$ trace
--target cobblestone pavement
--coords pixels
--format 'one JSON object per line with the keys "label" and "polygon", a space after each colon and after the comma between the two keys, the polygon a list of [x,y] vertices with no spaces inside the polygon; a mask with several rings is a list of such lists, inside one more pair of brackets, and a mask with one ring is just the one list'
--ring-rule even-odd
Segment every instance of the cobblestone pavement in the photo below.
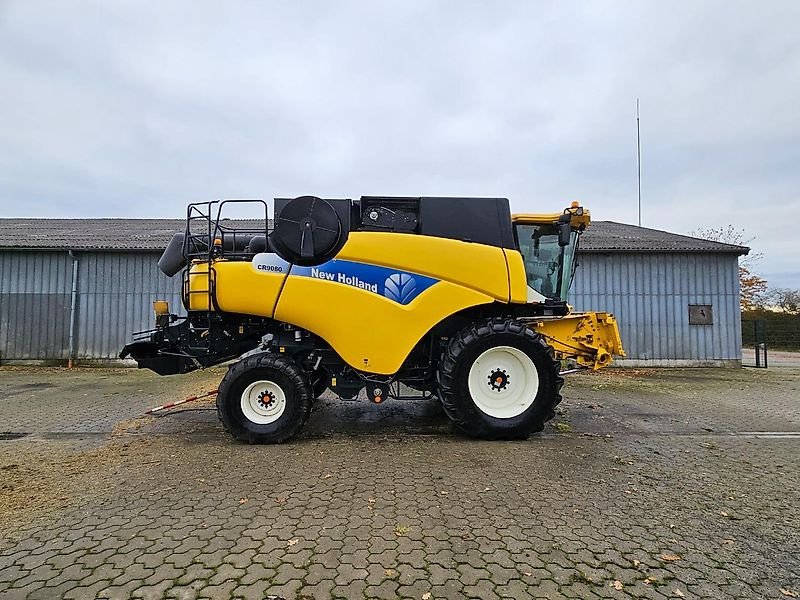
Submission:
{"label": "cobblestone pavement", "polygon": [[800,369],[613,371],[570,378],[562,411],[546,432],[525,442],[490,443],[465,440],[453,434],[434,402],[398,402],[377,406],[323,399],[302,439],[281,446],[259,447],[233,443],[218,426],[208,404],[187,404],[188,410],[160,418],[134,419],[146,407],[216,385],[219,370],[164,380],[139,371],[0,370],[0,432],[29,435],[0,443],[0,492],[10,499],[0,519],[0,598],[418,598],[788,598],[800,590]]}

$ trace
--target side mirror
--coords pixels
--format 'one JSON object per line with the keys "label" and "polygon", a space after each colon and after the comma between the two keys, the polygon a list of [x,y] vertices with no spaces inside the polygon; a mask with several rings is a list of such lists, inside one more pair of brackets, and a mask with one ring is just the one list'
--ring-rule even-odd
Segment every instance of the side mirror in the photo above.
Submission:
{"label": "side mirror", "polygon": [[569,245],[571,241],[571,234],[572,232],[570,219],[569,215],[565,215],[560,218],[559,223],[559,228],[558,243],[560,247],[565,247]]}

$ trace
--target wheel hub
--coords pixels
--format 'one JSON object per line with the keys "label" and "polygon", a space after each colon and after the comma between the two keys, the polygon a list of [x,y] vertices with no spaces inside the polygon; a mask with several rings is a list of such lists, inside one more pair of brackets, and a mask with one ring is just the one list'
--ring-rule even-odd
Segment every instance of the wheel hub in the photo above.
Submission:
{"label": "wheel hub", "polygon": [[252,383],[242,392],[240,404],[242,412],[245,418],[259,425],[266,425],[277,421],[286,410],[287,402],[286,394],[278,384],[269,380],[260,380]]}
{"label": "wheel hub", "polygon": [[510,383],[510,378],[506,370],[496,367],[488,377],[488,384],[493,391],[499,392],[506,389]]}
{"label": "wheel hub", "polygon": [[265,390],[258,395],[258,404],[265,409],[269,409],[276,403],[276,399],[274,394],[269,391]]}

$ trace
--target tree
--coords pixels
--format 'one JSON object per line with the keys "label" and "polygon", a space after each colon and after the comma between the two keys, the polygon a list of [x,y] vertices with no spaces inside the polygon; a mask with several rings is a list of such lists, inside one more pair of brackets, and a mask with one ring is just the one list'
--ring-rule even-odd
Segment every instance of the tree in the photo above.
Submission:
{"label": "tree", "polygon": [[739,263],[739,269],[740,291],[740,305],[742,311],[751,311],[761,309],[765,307],[768,296],[768,285],[766,280],[757,275],[750,272],[748,268]]}
{"label": "tree", "polygon": [[[763,254],[759,252],[751,253],[739,257],[740,302],[741,310],[746,311],[761,309],[765,307],[768,297],[768,285],[766,280],[753,272],[753,265],[763,259]],[[695,237],[711,241],[746,247],[755,239],[747,237],[743,229],[739,229],[731,225],[714,228],[701,228],[690,233]]]}
{"label": "tree", "polygon": [[800,315],[800,290],[794,290],[786,288],[776,288],[770,292],[768,296],[770,303],[784,313],[792,315]]}

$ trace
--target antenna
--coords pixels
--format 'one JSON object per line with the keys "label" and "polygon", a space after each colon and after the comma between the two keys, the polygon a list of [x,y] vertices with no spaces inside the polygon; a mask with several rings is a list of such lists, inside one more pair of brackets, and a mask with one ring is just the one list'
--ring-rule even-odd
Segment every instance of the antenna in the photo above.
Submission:
{"label": "antenna", "polygon": [[637,171],[638,193],[638,225],[640,228],[642,224],[641,213],[641,154],[640,131],[639,99],[637,96],[636,103],[636,116],[637,138]]}

